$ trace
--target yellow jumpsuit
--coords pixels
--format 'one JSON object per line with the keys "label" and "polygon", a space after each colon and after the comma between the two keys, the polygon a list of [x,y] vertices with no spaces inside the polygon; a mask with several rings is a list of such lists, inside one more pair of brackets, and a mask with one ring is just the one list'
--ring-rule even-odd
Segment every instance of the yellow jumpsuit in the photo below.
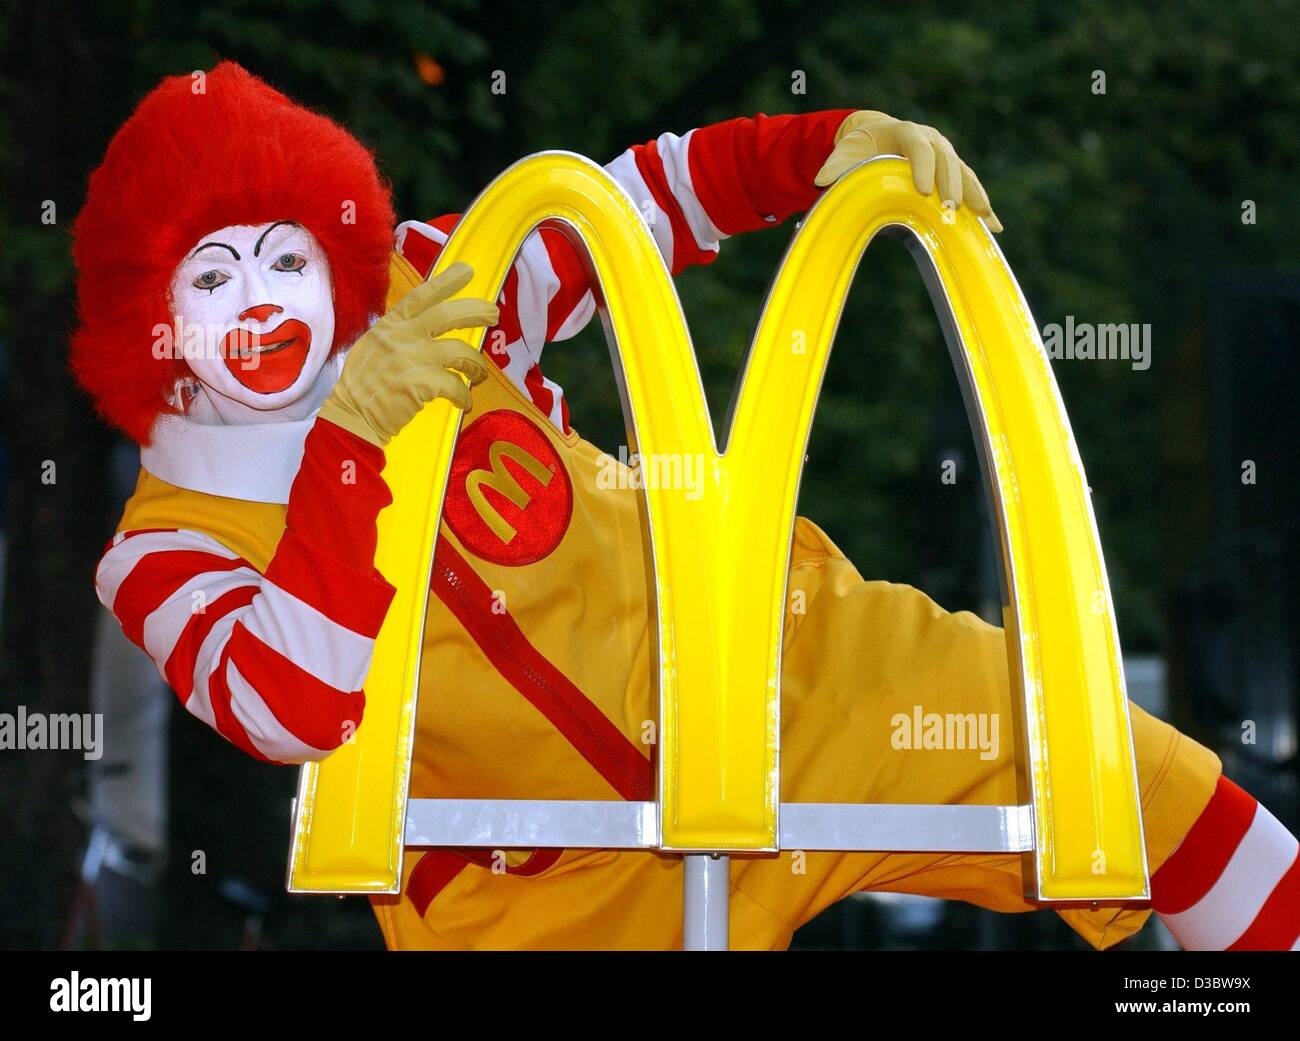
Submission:
{"label": "yellow jumpsuit", "polygon": [[[564,435],[495,368],[466,417],[448,491],[426,624],[411,797],[605,799],[645,797],[653,769],[652,661],[638,491],[599,479],[609,462],[575,432]],[[1016,747],[1003,632],[966,612],[948,613],[912,587],[864,580],[818,526],[800,517],[795,528],[789,598],[806,609],[786,615],[781,706],[782,802],[1014,804]],[[469,949],[672,948],[681,946],[682,858],[642,852],[566,851],[556,854],[459,855],[407,850],[401,896],[371,898],[385,941],[393,948]],[[783,949],[801,924],[855,890],[892,891],[963,900],[1001,911],[1025,910],[1019,855],[785,853],[731,859],[731,945],[738,949]],[[1221,765],[1211,752],[1133,705],[1132,718],[1150,871],[1154,872],[1175,849],[1213,793]],[[166,525],[202,529],[263,570],[284,528],[284,508],[179,489],[144,471],[119,530]],[[979,750],[896,749],[891,741],[894,715],[927,712],[996,713],[1001,722],[998,755],[985,759]],[[1070,925],[1095,947],[1109,946],[1136,931],[1149,910],[1104,908],[1061,912]],[[419,277],[396,255],[390,304]],[[413,899],[410,882],[417,871],[425,874]]]}

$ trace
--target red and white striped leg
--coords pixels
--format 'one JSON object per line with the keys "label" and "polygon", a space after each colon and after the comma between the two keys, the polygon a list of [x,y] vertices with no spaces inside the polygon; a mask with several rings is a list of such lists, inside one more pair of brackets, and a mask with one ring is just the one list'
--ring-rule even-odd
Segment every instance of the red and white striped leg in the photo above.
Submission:
{"label": "red and white striped leg", "polygon": [[1266,808],[1228,779],[1220,776],[1214,795],[1179,847],[1152,877],[1152,905],[1184,950],[1300,950],[1300,843]]}

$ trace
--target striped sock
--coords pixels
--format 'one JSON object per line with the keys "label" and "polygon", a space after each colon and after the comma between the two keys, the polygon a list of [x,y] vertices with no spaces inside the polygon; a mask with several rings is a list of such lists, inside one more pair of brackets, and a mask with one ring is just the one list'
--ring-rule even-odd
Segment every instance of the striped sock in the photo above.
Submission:
{"label": "striped sock", "polygon": [[1239,787],[1221,775],[1214,794],[1179,847],[1151,878],[1152,906],[1181,946],[1188,950],[1300,950],[1300,843],[1269,811]]}

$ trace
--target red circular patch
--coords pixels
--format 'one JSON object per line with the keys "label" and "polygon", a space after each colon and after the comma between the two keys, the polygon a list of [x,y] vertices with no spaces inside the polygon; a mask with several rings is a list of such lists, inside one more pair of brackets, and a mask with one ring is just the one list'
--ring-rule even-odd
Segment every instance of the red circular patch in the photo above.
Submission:
{"label": "red circular patch", "polygon": [[452,465],[442,516],[452,531],[471,553],[490,562],[510,566],[527,565],[545,557],[557,547],[571,519],[573,494],[570,480],[553,445],[537,425],[515,411],[497,410],[485,414],[461,432]]}

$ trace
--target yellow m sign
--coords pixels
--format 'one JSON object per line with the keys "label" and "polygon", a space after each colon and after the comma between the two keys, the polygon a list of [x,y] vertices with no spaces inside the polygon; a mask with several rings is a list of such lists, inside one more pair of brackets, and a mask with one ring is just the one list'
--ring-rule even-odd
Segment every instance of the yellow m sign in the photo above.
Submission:
{"label": "yellow m sign", "polygon": [[[439,269],[463,259],[477,272],[465,293],[494,299],[525,236],[540,224],[554,225],[586,246],[615,340],[635,450],[645,456],[704,459],[703,494],[689,497],[662,487],[646,487],[647,536],[653,562],[660,727],[659,799],[643,845],[664,850],[772,851],[782,844],[778,741],[782,627],[791,534],[805,449],[832,341],[857,262],[878,231],[905,236],[929,285],[974,419],[1004,562],[1011,675],[1024,703],[1022,805],[1000,808],[1008,849],[1027,851],[1030,896],[1062,902],[1145,899],[1147,874],[1120,652],[1107,581],[1082,465],[1035,324],[1000,252],[978,220],[916,194],[905,162],[881,158],[861,166],[824,194],[794,236],[765,306],[746,365],[726,445],[716,446],[693,349],[670,275],[633,201],[599,166],[567,153],[544,153],[521,161],[502,174],[466,213],[439,260]],[[459,416],[441,401],[432,404],[390,444],[385,474],[395,501],[381,516],[378,567],[399,590],[379,637],[368,681],[366,722],[353,741],[321,765],[304,767],[298,795],[289,886],[313,892],[394,892],[399,881],[425,600],[439,514]],[[858,845],[851,848],[967,848],[958,828],[951,845]]]}

